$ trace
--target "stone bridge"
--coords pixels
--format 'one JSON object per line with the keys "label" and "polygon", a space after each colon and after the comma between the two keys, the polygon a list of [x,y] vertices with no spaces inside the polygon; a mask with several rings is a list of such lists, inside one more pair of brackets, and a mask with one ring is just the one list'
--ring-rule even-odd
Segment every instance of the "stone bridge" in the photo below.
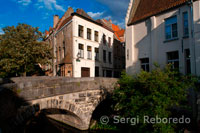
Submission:
{"label": "stone bridge", "polygon": [[102,101],[106,98],[107,94],[111,93],[116,85],[117,79],[111,78],[75,78],[53,77],[29,77],[25,78],[12,78],[11,80],[14,82],[13,87],[15,91],[18,95],[26,100],[32,105],[39,104],[40,111],[45,110],[49,110],[53,109],[62,110],[63,113],[55,114],[49,114],[48,117],[64,123],[81,130],[87,130],[89,127],[93,112],[98,105]]}

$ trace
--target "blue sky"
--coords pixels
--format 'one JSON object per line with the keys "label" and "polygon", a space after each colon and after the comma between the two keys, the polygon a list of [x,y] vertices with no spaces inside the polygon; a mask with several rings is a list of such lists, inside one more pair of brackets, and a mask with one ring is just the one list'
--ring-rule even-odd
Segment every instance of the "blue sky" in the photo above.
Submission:
{"label": "blue sky", "polygon": [[89,15],[95,19],[104,18],[108,19],[111,18],[113,22],[113,23],[117,24],[121,26],[124,26],[124,21],[129,2],[131,0],[0,0],[0,35],[2,32],[2,28],[6,26],[10,26],[14,25],[15,26],[19,23],[25,23],[33,26],[34,27],[39,27],[40,31],[44,32],[44,30],[50,28],[48,27],[53,25],[53,15],[57,14],[61,17],[67,9],[69,7],[71,7],[75,9],[80,8],[84,9]]}

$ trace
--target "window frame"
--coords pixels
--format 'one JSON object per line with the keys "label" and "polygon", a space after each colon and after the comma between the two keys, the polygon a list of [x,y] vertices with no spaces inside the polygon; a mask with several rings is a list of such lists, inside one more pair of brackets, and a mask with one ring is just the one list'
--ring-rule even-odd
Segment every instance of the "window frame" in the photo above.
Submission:
{"label": "window frame", "polygon": [[[185,73],[187,74],[191,74],[191,53],[189,48],[184,50],[185,58]],[[189,65],[188,66],[188,64],[189,64]]]}
{"label": "window frame", "polygon": [[[79,59],[80,58],[84,58],[84,44],[79,43],[78,48]],[[82,48],[79,47],[82,46]]]}
{"label": "window frame", "polygon": [[[177,15],[173,15],[175,16],[172,16],[168,18],[165,19],[165,40],[173,40],[178,38],[178,22],[177,18],[178,20]],[[170,30],[171,34],[170,32],[170,38],[167,38],[167,32],[168,34],[167,29],[168,26],[170,26]],[[177,21],[172,23],[171,21],[171,23],[167,24],[167,20],[168,22],[171,18],[172,19],[175,18],[176,20]],[[176,30],[173,30],[173,25],[175,25],[176,23]],[[173,37],[173,32],[175,31],[176,32],[176,36]]]}
{"label": "window frame", "polygon": [[[78,25],[78,37],[82,37],[83,39],[84,35],[84,27],[82,25]],[[81,29],[82,29],[82,30],[81,31]]]}
{"label": "window frame", "polygon": [[106,45],[106,36],[107,35],[103,34],[103,44]]}
{"label": "window frame", "polygon": [[108,44],[110,48],[111,46],[111,37],[108,37]]}
{"label": "window frame", "polygon": [[[180,64],[179,53],[178,49],[177,51],[173,51],[167,52],[167,64],[172,64],[172,68],[174,69],[178,69],[179,71]],[[170,54],[174,53],[177,52],[178,54],[177,53],[178,57],[177,59],[169,59],[169,54],[172,53]],[[175,67],[175,62],[178,62],[178,68]]]}
{"label": "window frame", "polygon": [[[183,37],[188,37],[189,36],[189,15],[188,15],[188,12],[186,11],[182,13],[182,17],[183,19],[182,19],[182,22],[183,22]],[[185,27],[185,23],[187,21],[187,27]],[[187,14],[187,19],[185,19],[185,15]],[[186,32],[186,31],[188,31]],[[186,30],[187,29],[187,30]]]}
{"label": "window frame", "polygon": [[99,59],[99,48],[95,48],[95,60],[98,61]]}
{"label": "window frame", "polygon": [[87,39],[90,40],[91,40],[92,36],[91,38],[92,32],[93,31],[89,28],[87,28]]}
{"label": "window frame", "polygon": [[112,63],[112,52],[108,52],[108,60],[111,65]]}
{"label": "window frame", "polygon": [[106,57],[107,59],[106,54],[107,53],[106,50],[103,50],[103,61],[105,64],[107,60]]}
{"label": "window frame", "polygon": [[[140,58],[140,65],[142,70],[149,72],[150,71],[150,67],[149,58],[148,57],[146,58]],[[147,59],[147,63],[146,61]],[[144,65],[144,69],[143,67]]]}
{"label": "window frame", "polygon": [[100,32],[96,31],[94,33],[94,40],[97,42],[99,42],[99,33]]}
{"label": "window frame", "polygon": [[92,60],[92,46],[87,46],[87,59]]}

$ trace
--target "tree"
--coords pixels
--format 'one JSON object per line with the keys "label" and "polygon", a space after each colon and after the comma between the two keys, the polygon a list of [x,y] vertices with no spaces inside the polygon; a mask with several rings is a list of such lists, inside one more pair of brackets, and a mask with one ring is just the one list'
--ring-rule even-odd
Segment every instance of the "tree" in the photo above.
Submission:
{"label": "tree", "polygon": [[3,77],[14,76],[18,75],[19,76],[23,75],[25,76],[27,72],[33,71],[35,65],[39,64],[43,65],[48,64],[51,58],[52,58],[51,49],[43,40],[43,36],[41,32],[38,29],[26,24],[18,24],[16,27],[12,26],[10,28],[10,26],[3,28],[4,33],[0,37],[0,76]]}
{"label": "tree", "polygon": [[135,76],[130,76],[124,73],[119,81],[119,87],[114,92],[113,99],[115,102],[114,109],[121,117],[130,118],[139,118],[140,122],[133,126],[132,127],[138,132],[154,132],[158,133],[160,132],[164,133],[171,132],[175,132],[174,130],[176,126],[174,123],[157,123],[149,124],[144,122],[144,116],[148,116],[151,118],[156,118],[157,115],[160,118],[168,118],[173,116],[171,109],[173,107],[180,107],[180,103],[186,100],[187,94],[187,90],[192,87],[194,87],[194,84],[197,80],[197,78],[190,76],[186,76],[182,75],[176,71],[171,70],[170,66],[168,66],[163,70],[157,67],[157,68],[151,72],[147,72],[143,71]]}

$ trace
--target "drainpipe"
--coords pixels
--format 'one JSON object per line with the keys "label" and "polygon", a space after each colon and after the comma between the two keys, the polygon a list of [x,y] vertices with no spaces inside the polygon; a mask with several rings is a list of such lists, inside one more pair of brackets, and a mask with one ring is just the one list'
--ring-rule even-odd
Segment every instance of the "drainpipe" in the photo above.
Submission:
{"label": "drainpipe", "polygon": [[[191,17],[191,21],[192,27],[191,25],[192,30],[191,28],[192,42],[192,47],[193,45],[192,49],[193,47],[194,57],[194,63],[195,75],[197,75],[196,70],[196,54],[195,49],[194,36],[194,22],[193,18],[194,20],[193,11],[193,0],[190,0],[189,4],[190,4]],[[192,64],[192,63],[191,62],[191,64]],[[191,66],[191,68],[192,68],[192,67]]]}

